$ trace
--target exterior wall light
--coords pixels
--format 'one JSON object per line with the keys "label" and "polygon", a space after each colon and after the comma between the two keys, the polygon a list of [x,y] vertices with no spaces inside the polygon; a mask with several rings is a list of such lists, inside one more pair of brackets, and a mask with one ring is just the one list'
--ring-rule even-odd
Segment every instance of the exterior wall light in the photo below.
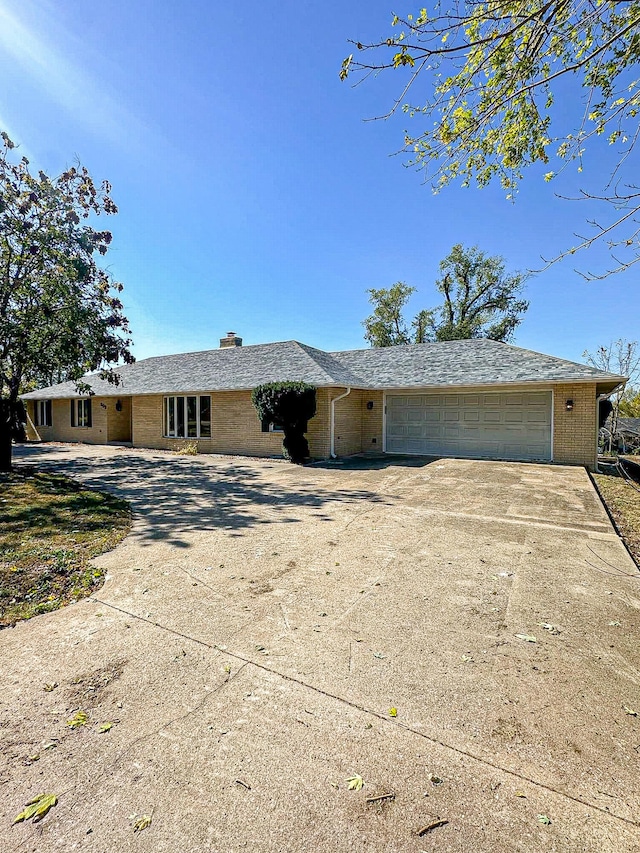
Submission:
{"label": "exterior wall light", "polygon": [[115,408],[117,412],[121,412],[123,407],[122,404],[121,400],[117,400],[115,407]]}
{"label": "exterior wall light", "polygon": [[574,406],[573,399],[567,399],[566,402],[566,410],[568,411],[572,411]]}
{"label": "exterior wall light", "polygon": [[368,401],[366,405],[367,410],[372,410],[373,408],[373,401]]}

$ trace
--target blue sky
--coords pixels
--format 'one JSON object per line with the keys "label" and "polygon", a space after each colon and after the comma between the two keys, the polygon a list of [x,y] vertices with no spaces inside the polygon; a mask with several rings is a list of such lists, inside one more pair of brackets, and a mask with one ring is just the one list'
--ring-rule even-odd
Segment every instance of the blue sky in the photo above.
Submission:
{"label": "blue sky", "polygon": [[[457,241],[505,257],[508,269],[530,269],[574,242],[573,232],[586,232],[587,206],[559,200],[537,174],[527,175],[514,205],[498,187],[481,190],[450,187],[437,196],[393,153],[399,147],[408,118],[366,123],[362,120],[385,111],[398,84],[392,77],[375,79],[355,88],[338,80],[339,63],[350,51],[347,39],[386,36],[392,7],[387,0],[246,2],[242,4],[185,0],[181,4],[144,0],[91,4],[74,0],[0,0],[0,123],[35,166],[56,174],[78,156],[96,179],[109,178],[120,213],[105,222],[115,234],[107,265],[124,285],[125,308],[133,329],[136,357],[215,347],[226,331],[235,330],[247,344],[294,338],[328,350],[364,347],[362,320],[369,312],[366,290],[404,281],[418,288],[410,308],[417,310],[440,302],[434,287],[439,262]],[[636,268],[601,282],[586,283],[573,269],[601,269],[608,260],[603,248],[554,266],[531,280],[526,293],[532,304],[515,338],[518,345],[572,359],[615,338],[637,339],[640,302]],[[569,193],[581,185],[574,170],[566,172],[560,189]],[[597,178],[602,161],[596,155],[586,162],[585,176]]]}

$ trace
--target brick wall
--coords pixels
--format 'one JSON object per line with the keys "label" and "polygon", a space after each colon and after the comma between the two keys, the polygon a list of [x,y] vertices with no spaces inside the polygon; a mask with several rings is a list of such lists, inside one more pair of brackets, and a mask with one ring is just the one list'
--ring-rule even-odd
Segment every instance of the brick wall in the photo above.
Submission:
{"label": "brick wall", "polygon": [[307,436],[309,443],[311,457],[318,459],[323,459],[328,457],[330,453],[330,397],[337,396],[334,389],[318,388],[316,392],[316,416],[309,422]]}
{"label": "brick wall", "polygon": [[[110,398],[91,397],[92,427],[71,427],[71,412],[70,399],[52,400],[52,427],[38,426],[34,429],[28,422],[27,429],[27,436],[31,440],[78,442],[84,442],[94,444],[105,444],[108,440],[107,417],[107,407],[115,405],[115,401]],[[35,424],[35,401],[28,401],[28,410],[31,421]]]}
{"label": "brick wall", "polygon": [[[362,392],[358,390],[352,390],[350,394],[334,404],[335,414],[335,432],[334,436],[335,444],[335,452],[337,457],[346,456],[360,452],[362,448]],[[331,400],[345,393],[346,389],[335,388],[331,390]]]}
{"label": "brick wall", "polygon": [[[131,419],[131,397],[123,397],[118,399],[110,398],[106,399],[107,407],[107,415],[108,441],[121,442],[128,442],[132,440]],[[118,400],[121,405],[121,411],[118,411],[116,407]]]}
{"label": "brick wall", "polygon": [[[361,446],[363,452],[372,451],[383,452],[383,391],[362,391],[362,431]],[[367,409],[367,402],[373,402],[373,409]]]}
{"label": "brick wall", "polygon": [[[163,395],[138,396],[133,398],[132,410],[134,446],[175,450],[188,441],[196,441],[200,453],[223,453],[259,456],[281,456],[283,433],[262,432],[262,426],[252,402],[250,391],[232,391],[228,392],[211,392],[212,408],[211,439],[189,439],[168,438],[163,436]],[[311,455],[315,457],[327,456],[328,450],[327,427],[328,397],[326,389],[317,389],[317,415],[310,421],[307,434]]]}
{"label": "brick wall", "polygon": [[[597,401],[595,384],[564,384],[555,386],[554,391],[553,448],[553,459],[555,463],[584,465],[592,468],[595,462],[597,447],[596,431],[597,425]],[[566,400],[573,400],[573,411],[566,411]]]}
{"label": "brick wall", "polygon": [[[132,439],[134,446],[176,450],[186,439],[164,438],[163,433],[163,395],[150,395],[131,398],[122,397],[123,408],[121,414],[115,411],[116,398],[92,398],[92,428],[71,427],[69,400],[54,400],[52,406],[53,427],[37,427],[37,436],[31,425],[27,427],[28,438],[33,439],[102,443]],[[264,456],[281,456],[282,433],[264,433],[252,403],[250,390],[227,392],[212,392],[212,438],[197,440],[199,451]],[[553,458],[556,463],[593,466],[596,453],[596,431],[597,405],[595,385],[567,383],[554,388]],[[379,391],[364,391],[352,390],[351,394],[335,404],[335,446],[338,457],[364,451],[383,450],[383,393]],[[316,416],[309,422],[307,435],[312,458],[327,458],[330,452],[330,401],[344,393],[344,388],[318,388]],[[129,405],[132,413],[133,435],[129,437]],[[34,420],[34,401],[29,401],[29,416]],[[573,411],[567,412],[566,399],[573,399]],[[373,401],[373,408],[368,410],[366,404]]]}

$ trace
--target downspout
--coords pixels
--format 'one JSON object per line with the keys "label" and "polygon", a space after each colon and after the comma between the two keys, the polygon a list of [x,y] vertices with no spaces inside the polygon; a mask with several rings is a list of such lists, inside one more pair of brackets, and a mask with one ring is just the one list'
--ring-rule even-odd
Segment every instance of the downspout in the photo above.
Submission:
{"label": "downspout", "polygon": [[330,405],[330,456],[332,459],[336,459],[335,446],[335,403],[340,400],[348,396],[351,392],[351,388],[350,385],[344,393],[332,399]]}

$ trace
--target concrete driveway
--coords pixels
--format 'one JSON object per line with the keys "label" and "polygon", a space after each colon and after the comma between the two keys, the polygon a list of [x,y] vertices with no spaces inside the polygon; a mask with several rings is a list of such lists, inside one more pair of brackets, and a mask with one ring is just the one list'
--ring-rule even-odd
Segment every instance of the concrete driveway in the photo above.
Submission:
{"label": "concrete driveway", "polygon": [[[640,716],[639,642],[640,577],[610,524],[584,470],[561,467],[453,460],[378,463],[369,468],[298,468],[279,461],[210,457],[184,458],[150,451],[48,445],[18,450],[18,459],[55,468],[130,499],[136,516],[133,532],[119,547],[98,560],[109,572],[104,587],[89,600],[0,632],[0,850],[231,853],[273,851],[539,851],[621,853],[640,850]],[[44,791],[57,793],[60,802],[40,824],[10,826],[26,801]],[[64,722],[79,708],[89,714],[89,724],[72,731]],[[151,826],[134,834],[131,815],[152,815]],[[365,780],[361,791],[349,791],[346,780],[357,773]],[[449,822],[417,834],[439,818]]]}

